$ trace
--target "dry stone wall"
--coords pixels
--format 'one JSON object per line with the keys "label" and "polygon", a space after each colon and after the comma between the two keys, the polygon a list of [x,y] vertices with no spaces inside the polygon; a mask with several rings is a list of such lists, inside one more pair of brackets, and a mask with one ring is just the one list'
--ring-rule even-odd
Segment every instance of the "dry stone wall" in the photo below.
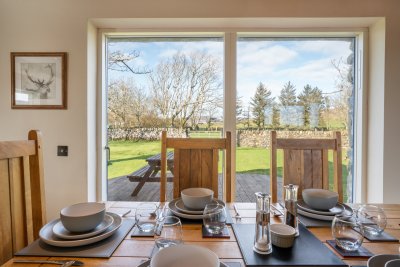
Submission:
{"label": "dry stone wall", "polygon": [[[109,140],[124,140],[137,141],[144,140],[149,141],[160,140],[162,128],[129,128],[125,129],[119,128],[111,128],[108,130]],[[241,147],[263,147],[268,148],[270,143],[270,130],[237,130],[237,145]],[[287,138],[328,138],[332,137],[332,131],[277,131],[278,137]],[[168,129],[167,131],[168,136],[173,137],[187,137],[191,132],[181,131],[177,129]],[[342,131],[342,147],[348,147],[349,145],[348,136],[347,131]]]}

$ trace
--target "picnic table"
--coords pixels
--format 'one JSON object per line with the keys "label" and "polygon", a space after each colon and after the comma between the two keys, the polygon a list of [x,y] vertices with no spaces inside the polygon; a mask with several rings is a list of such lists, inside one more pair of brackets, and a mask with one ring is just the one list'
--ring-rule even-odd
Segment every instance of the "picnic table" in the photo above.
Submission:
{"label": "picnic table", "polygon": [[[132,182],[138,182],[137,186],[134,189],[131,196],[136,196],[140,191],[146,182],[160,182],[160,177],[161,176],[157,175],[161,168],[161,153],[159,153],[150,157],[146,159],[147,165],[126,176]],[[172,183],[173,175],[173,171],[174,165],[173,160],[174,162],[174,156],[173,151],[167,152],[167,169],[170,173],[167,172],[167,181]]]}

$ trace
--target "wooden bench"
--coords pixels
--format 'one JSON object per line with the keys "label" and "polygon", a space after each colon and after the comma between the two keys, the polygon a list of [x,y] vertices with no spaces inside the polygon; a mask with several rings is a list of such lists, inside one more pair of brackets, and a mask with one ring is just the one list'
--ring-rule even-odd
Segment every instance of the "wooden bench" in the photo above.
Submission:
{"label": "wooden bench", "polygon": [[[127,176],[130,182],[138,182],[138,184],[133,191],[131,195],[132,196],[137,196],[137,195],[140,191],[146,182],[160,182],[160,176],[157,176],[157,173],[161,170],[157,167],[147,165],[135,171],[128,175]],[[168,182],[172,182],[173,181],[173,177],[174,176],[170,175],[166,177]]]}

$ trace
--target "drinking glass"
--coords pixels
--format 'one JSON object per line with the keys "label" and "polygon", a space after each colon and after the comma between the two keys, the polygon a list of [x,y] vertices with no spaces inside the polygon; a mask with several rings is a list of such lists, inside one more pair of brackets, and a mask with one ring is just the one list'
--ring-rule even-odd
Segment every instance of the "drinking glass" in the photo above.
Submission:
{"label": "drinking glass", "polygon": [[157,209],[158,209],[157,205],[150,203],[141,203],[137,208],[135,214],[136,225],[141,232],[146,232],[146,233],[150,232],[154,230],[157,218]]}
{"label": "drinking glass", "polygon": [[155,234],[155,243],[158,248],[161,249],[172,246],[178,245],[182,243],[182,226],[181,222],[179,218],[175,216],[165,216],[160,218],[157,222]]}
{"label": "drinking glass", "polygon": [[362,224],[366,233],[372,235],[379,235],[383,232],[386,227],[387,223],[387,218],[385,213],[383,209],[377,206],[371,205],[363,205],[356,211],[357,217]]}
{"label": "drinking glass", "polygon": [[212,233],[213,234],[220,234],[223,230],[225,226],[226,222],[227,215],[226,214],[225,208],[223,205],[219,204],[207,204],[203,212],[203,223],[208,232]]}
{"label": "drinking glass", "polygon": [[362,244],[364,236],[363,237],[364,232],[363,227],[356,217],[352,216],[336,215],[332,223],[332,235],[335,241],[337,246],[347,251],[356,251]]}

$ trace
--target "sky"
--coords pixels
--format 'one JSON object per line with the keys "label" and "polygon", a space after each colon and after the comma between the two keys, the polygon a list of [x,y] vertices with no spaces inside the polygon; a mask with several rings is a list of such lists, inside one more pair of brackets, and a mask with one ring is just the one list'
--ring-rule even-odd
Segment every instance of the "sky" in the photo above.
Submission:
{"label": "sky", "polygon": [[[237,94],[242,100],[245,106],[254,95],[257,86],[261,82],[272,91],[272,95],[277,98],[284,84],[289,81],[294,84],[298,93],[302,90],[305,85],[309,84],[313,87],[317,87],[325,93],[336,91],[335,86],[339,75],[332,64],[332,60],[341,60],[345,62],[351,51],[350,44],[351,38],[319,39],[312,38],[294,39],[285,38],[275,39],[248,39],[244,38],[238,40],[237,47]],[[134,60],[134,66],[141,68],[156,69],[157,63],[169,58],[177,52],[188,53],[198,50],[207,52],[219,60],[223,67],[223,38],[210,40],[184,41],[160,39],[156,41],[138,40],[134,42],[110,42],[108,46],[110,52],[119,50],[124,53],[128,53],[134,50],[140,53],[139,57]],[[147,75],[133,75],[128,72],[109,71],[109,78],[113,79],[133,77],[138,86],[146,89]],[[223,77],[223,71],[221,67],[221,77]]]}

